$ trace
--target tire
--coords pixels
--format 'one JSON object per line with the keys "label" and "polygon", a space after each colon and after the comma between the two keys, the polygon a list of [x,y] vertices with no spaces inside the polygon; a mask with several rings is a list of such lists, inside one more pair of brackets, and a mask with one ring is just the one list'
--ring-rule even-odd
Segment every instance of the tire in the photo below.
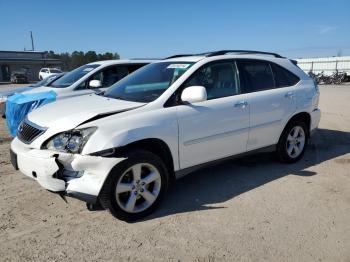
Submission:
{"label": "tire", "polygon": [[[287,163],[294,163],[298,161],[303,157],[308,141],[309,134],[307,126],[305,122],[301,121],[293,121],[288,123],[283,131],[278,143],[276,153],[280,161]],[[296,131],[299,135],[295,138]]]}
{"label": "tire", "polygon": [[40,74],[39,76],[39,80],[43,80],[43,78]]}
{"label": "tire", "polygon": [[[133,221],[138,220],[148,215],[155,210],[163,198],[168,187],[169,183],[169,175],[166,167],[161,159],[156,155],[148,151],[140,150],[136,150],[126,154],[126,159],[116,165],[111,171],[100,193],[100,202],[103,208],[109,210],[112,215],[118,219],[130,222]],[[150,180],[157,178],[155,181],[148,183],[144,182]],[[137,177],[136,173],[140,173],[140,180],[138,181]],[[141,172],[137,172],[137,170],[142,170]],[[152,172],[152,179],[150,175]],[[116,192],[118,188],[119,193]]]}

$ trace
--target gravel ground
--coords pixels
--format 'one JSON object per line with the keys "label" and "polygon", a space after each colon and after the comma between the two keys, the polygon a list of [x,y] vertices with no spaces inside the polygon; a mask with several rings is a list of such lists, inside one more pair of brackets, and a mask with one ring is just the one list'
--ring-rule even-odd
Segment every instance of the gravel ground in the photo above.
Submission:
{"label": "gravel ground", "polygon": [[106,211],[88,212],[83,202],[69,198],[67,204],[59,197],[42,189],[38,184],[14,170],[9,162],[9,140],[6,134],[3,120],[0,120],[0,247],[1,261],[93,261],[101,260],[118,261],[223,261],[350,261],[350,86],[332,87],[322,85],[320,106],[323,111],[319,132],[313,137],[303,160],[295,164],[286,165],[276,162],[270,154],[247,157],[199,171],[180,180],[171,189],[162,205],[154,214],[142,221],[129,224],[115,219]]}
{"label": "gravel ground", "polygon": [[29,86],[33,83],[30,83],[26,84],[0,84],[0,92],[13,90],[19,87],[24,87]]}

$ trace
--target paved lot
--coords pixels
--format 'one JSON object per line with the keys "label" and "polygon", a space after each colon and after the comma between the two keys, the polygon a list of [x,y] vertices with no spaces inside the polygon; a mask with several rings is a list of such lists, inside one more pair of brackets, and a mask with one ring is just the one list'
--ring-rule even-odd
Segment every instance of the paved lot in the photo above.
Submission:
{"label": "paved lot", "polygon": [[68,205],[57,196],[41,189],[39,185],[13,170],[9,162],[9,143],[5,136],[4,122],[0,119],[0,136],[4,139],[0,143],[0,249],[1,261],[90,261],[105,260],[118,261],[122,260],[143,261],[222,261],[350,261],[350,86],[334,87],[322,86],[320,106],[323,112],[319,131],[312,140],[303,160],[293,165],[286,165],[276,162],[270,154],[249,157],[199,171],[182,179],[172,188],[158,211],[143,221],[130,224],[116,220],[105,211],[92,212],[86,211],[84,203],[69,198]]}
{"label": "paved lot", "polygon": [[29,86],[33,83],[28,83],[30,84],[0,84],[0,92],[6,91],[13,90],[19,87],[24,87]]}

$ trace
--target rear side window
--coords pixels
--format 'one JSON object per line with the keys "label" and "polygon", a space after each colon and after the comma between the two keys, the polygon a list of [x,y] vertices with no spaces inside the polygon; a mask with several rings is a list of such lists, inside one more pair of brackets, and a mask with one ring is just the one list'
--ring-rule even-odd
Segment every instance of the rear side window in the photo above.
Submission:
{"label": "rear side window", "polygon": [[270,63],[264,61],[256,60],[239,60],[240,67],[240,71],[243,73],[246,85],[247,91],[252,92],[271,89],[275,88],[275,84],[273,75]]}
{"label": "rear side window", "polygon": [[300,79],[296,76],[294,74],[278,65],[274,64],[271,64],[273,72],[275,77],[276,87],[283,87],[292,86],[299,82]]}

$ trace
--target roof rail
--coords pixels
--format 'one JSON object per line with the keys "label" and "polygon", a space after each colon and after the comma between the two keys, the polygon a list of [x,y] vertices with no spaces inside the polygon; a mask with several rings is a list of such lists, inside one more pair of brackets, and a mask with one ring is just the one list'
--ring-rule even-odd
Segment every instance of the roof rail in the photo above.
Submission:
{"label": "roof rail", "polygon": [[221,50],[219,51],[210,52],[205,56],[209,57],[221,55],[224,55],[230,53],[250,54],[258,54],[271,55],[276,57],[277,58],[285,58],[280,55],[275,53],[259,51],[249,50]]}
{"label": "roof rail", "polygon": [[280,55],[275,53],[269,52],[260,51],[248,50],[221,50],[217,51],[207,52],[196,54],[179,54],[167,57],[162,60],[164,60],[174,58],[189,56],[203,56],[210,57],[214,56],[223,55],[230,53],[249,54],[256,54],[271,55],[277,58],[285,58]]}
{"label": "roof rail", "polygon": [[128,60],[161,60],[161,58],[131,58]]}
{"label": "roof rail", "polygon": [[191,56],[195,56],[195,54],[177,54],[179,55],[175,55],[164,58],[163,60],[174,58],[180,57]]}

